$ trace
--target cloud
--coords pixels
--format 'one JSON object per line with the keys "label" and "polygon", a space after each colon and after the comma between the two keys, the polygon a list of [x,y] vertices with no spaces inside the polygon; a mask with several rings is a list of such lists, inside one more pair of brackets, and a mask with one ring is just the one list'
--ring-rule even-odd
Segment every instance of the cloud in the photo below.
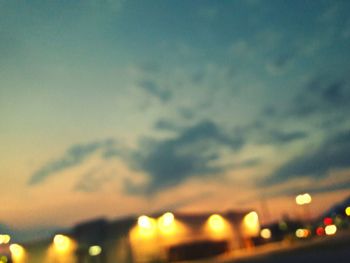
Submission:
{"label": "cloud", "polygon": [[306,138],[308,136],[307,133],[299,131],[291,132],[283,132],[275,130],[267,134],[266,142],[276,144],[280,144],[289,143],[298,140]]}
{"label": "cloud", "polygon": [[127,189],[132,192],[147,193],[152,193],[167,188],[175,186],[186,180],[188,178],[194,176],[202,176],[213,175],[223,171],[227,168],[215,163],[220,157],[220,149],[227,147],[232,150],[237,150],[241,148],[244,143],[243,137],[230,136],[225,133],[214,123],[210,121],[203,121],[182,131],[174,138],[157,141],[148,140],[134,153],[131,161],[136,169],[146,172],[150,177],[149,184],[140,189],[129,183],[126,184]]}
{"label": "cloud", "polygon": [[324,177],[332,170],[342,169],[350,167],[350,161],[348,157],[350,154],[350,130],[337,134],[327,140],[316,149],[316,150],[302,154],[291,160],[276,170],[271,176],[264,180],[264,184],[279,183],[295,178],[309,177],[316,178]]}
{"label": "cloud", "polygon": [[54,175],[67,169],[72,168],[81,164],[89,157],[101,149],[103,151],[103,155],[107,155],[113,149],[114,155],[116,152],[116,145],[114,140],[110,139],[105,139],[107,140],[97,141],[85,144],[80,144],[74,145],[67,150],[64,155],[59,158],[53,160],[49,162],[32,174],[28,182],[31,185],[42,183],[47,178]]}
{"label": "cloud", "polygon": [[159,100],[163,102],[167,102],[171,99],[172,95],[172,94],[170,90],[162,89],[155,81],[149,80],[144,80],[139,82],[139,86],[146,91],[151,95],[158,98]]}
{"label": "cloud", "polygon": [[293,107],[290,112],[290,114],[300,117],[310,116],[312,114],[339,112],[343,113],[342,111],[347,109],[347,103],[350,98],[350,90],[349,83],[344,80],[328,80],[323,77],[319,76],[311,80],[305,87],[299,95],[295,98]]}
{"label": "cloud", "polygon": [[182,128],[178,126],[178,125],[171,121],[164,119],[160,119],[155,123],[154,128],[158,130],[174,131],[178,131]]}
{"label": "cloud", "polygon": [[103,172],[103,167],[99,166],[92,169],[83,175],[76,184],[74,188],[76,191],[88,193],[93,192],[95,192],[101,189],[105,184],[105,183],[109,182],[114,178],[113,174],[106,174],[106,173],[102,175],[100,173],[102,169]]}

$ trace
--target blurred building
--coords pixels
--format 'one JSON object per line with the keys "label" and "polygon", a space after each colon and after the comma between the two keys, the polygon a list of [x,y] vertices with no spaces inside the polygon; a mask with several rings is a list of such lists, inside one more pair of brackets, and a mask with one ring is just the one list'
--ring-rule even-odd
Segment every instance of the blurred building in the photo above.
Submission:
{"label": "blurred building", "polygon": [[26,246],[27,260],[20,263],[90,263],[139,262],[167,262],[188,260],[211,257],[231,252],[236,249],[252,246],[252,239],[259,235],[260,227],[257,212],[236,212],[230,211],[225,213],[203,213],[199,214],[177,213],[161,213],[147,216],[143,215],[137,218],[131,217],[109,222],[103,219],[94,220],[76,225],[72,230],[65,233],[57,233],[52,239]]}

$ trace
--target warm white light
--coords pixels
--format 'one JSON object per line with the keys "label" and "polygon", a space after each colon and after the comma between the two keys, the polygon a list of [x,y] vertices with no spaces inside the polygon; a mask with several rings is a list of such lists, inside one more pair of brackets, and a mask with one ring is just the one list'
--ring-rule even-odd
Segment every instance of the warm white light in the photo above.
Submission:
{"label": "warm white light", "polygon": [[101,254],[102,250],[102,248],[100,246],[96,245],[92,246],[89,248],[89,255],[92,256],[96,256],[100,254]]}
{"label": "warm white light", "polygon": [[11,244],[9,247],[11,254],[11,255],[14,260],[14,261],[18,261],[23,259],[25,251],[23,247],[17,244]]}
{"label": "warm white light", "polygon": [[301,238],[305,238],[309,236],[310,232],[308,229],[297,229],[295,233],[296,237]]}
{"label": "warm white light", "polygon": [[336,225],[328,225],[325,227],[325,231],[326,235],[333,235],[337,232],[337,228]]}
{"label": "warm white light", "polygon": [[152,219],[147,216],[143,215],[138,218],[138,226],[141,228],[147,229],[151,229],[153,228],[153,224]]}
{"label": "warm white light", "polygon": [[53,240],[56,249],[60,251],[65,251],[69,249],[71,242],[70,238],[66,236],[60,234],[56,234]]}
{"label": "warm white light", "polygon": [[165,227],[167,227],[171,225],[174,221],[174,215],[172,213],[168,212],[166,213],[162,216],[162,225]]}
{"label": "warm white light", "polygon": [[0,244],[7,244],[9,243],[11,239],[10,235],[4,234],[5,235],[0,235]]}
{"label": "warm white light", "polygon": [[311,203],[312,199],[310,194],[306,193],[302,196],[305,196],[303,197],[304,199],[304,203],[307,204]]}
{"label": "warm white light", "polygon": [[261,237],[265,239],[270,239],[271,237],[271,233],[270,229],[266,228],[265,228],[261,230],[260,233]]}
{"label": "warm white light", "polygon": [[243,230],[246,235],[251,236],[258,236],[260,232],[260,227],[259,220],[257,212],[253,211],[249,213],[243,218]]}
{"label": "warm white light", "polygon": [[304,193],[306,194],[301,194],[296,196],[296,200],[295,198],[297,204],[300,205],[310,204],[312,202],[312,198],[310,194],[308,193]]}
{"label": "warm white light", "polygon": [[222,231],[224,229],[225,225],[224,219],[220,215],[216,214],[214,214],[209,217],[208,222],[210,229],[216,231]]}

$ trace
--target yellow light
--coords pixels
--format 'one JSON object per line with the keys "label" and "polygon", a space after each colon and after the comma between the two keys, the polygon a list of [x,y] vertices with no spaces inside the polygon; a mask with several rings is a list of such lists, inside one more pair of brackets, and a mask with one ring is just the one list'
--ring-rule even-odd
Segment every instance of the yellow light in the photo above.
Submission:
{"label": "yellow light", "polygon": [[20,245],[16,244],[11,244],[9,247],[11,254],[12,257],[15,262],[18,261],[22,260],[24,256],[25,252],[24,248]]}
{"label": "yellow light", "polygon": [[345,211],[346,215],[349,216],[350,216],[350,206],[346,208]]}
{"label": "yellow light", "polygon": [[244,220],[247,225],[255,226],[258,222],[258,214],[254,211],[249,213],[245,216]]}
{"label": "yellow light", "polygon": [[212,230],[217,231],[215,232],[221,231],[225,228],[225,224],[224,220],[221,216],[217,214],[214,214],[209,217],[208,222],[209,226],[211,229]]}
{"label": "yellow light", "polygon": [[312,202],[312,198],[310,194],[306,193],[305,194],[301,194],[296,196],[295,200],[298,205],[302,205],[309,204]]}
{"label": "yellow light", "polygon": [[177,223],[175,222],[175,218],[173,214],[169,212],[168,212],[159,217],[157,221],[157,222],[160,233],[168,235],[176,232],[176,227]]}
{"label": "yellow light", "polygon": [[325,231],[326,235],[334,235],[337,231],[337,227],[334,225],[329,225],[325,227]]}
{"label": "yellow light", "polygon": [[249,213],[243,218],[243,231],[246,236],[258,236],[260,232],[260,227],[259,220],[257,212],[253,211]]}
{"label": "yellow light", "polygon": [[6,235],[0,235],[0,244],[8,244],[10,242],[11,238],[9,235],[5,234]]}
{"label": "yellow light", "polygon": [[271,233],[270,229],[266,228],[265,228],[261,230],[260,233],[261,237],[264,239],[270,239],[271,237]]}
{"label": "yellow light", "polygon": [[96,245],[92,246],[89,248],[89,255],[91,256],[95,256],[99,255],[102,251],[102,248],[100,246]]}
{"label": "yellow light", "polygon": [[311,203],[312,199],[310,194],[306,193],[303,195],[304,203],[307,204]]}
{"label": "yellow light", "polygon": [[55,248],[59,251],[61,251],[63,252],[68,250],[71,244],[71,241],[69,237],[60,234],[56,234],[58,235],[55,235],[54,240],[53,240]]}
{"label": "yellow light", "polygon": [[140,228],[147,229],[152,229],[153,227],[153,222],[152,222],[153,220],[147,216],[143,215],[138,218],[138,225]]}
{"label": "yellow light", "polygon": [[0,263],[7,263],[9,260],[7,256],[3,255],[1,256],[0,257]]}
{"label": "yellow light", "polygon": [[298,205],[302,205],[303,203],[303,196],[301,195],[297,195],[296,198],[296,202]]}
{"label": "yellow light", "polygon": [[147,216],[143,215],[138,218],[137,225],[137,230],[139,234],[138,235],[143,238],[147,238],[148,239],[154,237],[157,233],[157,227],[156,220]]}
{"label": "yellow light", "polygon": [[297,229],[295,233],[296,237],[301,238],[305,238],[309,236],[310,232],[308,229]]}
{"label": "yellow light", "polygon": [[166,227],[170,226],[174,221],[174,215],[172,213],[169,212],[165,213],[162,217],[162,225]]}

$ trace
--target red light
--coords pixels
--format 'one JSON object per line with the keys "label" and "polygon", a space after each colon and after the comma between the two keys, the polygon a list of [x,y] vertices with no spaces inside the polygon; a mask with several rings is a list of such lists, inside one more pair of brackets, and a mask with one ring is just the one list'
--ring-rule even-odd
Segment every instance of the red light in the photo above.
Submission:
{"label": "red light", "polygon": [[325,219],[324,217],[323,223],[324,221],[324,225],[329,225],[333,224],[333,222],[332,218],[328,217],[326,217]]}
{"label": "red light", "polygon": [[316,229],[316,233],[319,237],[320,236],[324,235],[324,228],[323,227],[319,227]]}

